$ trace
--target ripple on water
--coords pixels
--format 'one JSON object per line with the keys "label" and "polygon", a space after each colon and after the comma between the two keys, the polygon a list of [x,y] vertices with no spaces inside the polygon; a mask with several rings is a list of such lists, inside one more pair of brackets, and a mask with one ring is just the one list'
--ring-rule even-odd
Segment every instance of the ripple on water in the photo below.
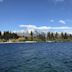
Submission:
{"label": "ripple on water", "polygon": [[72,72],[72,44],[70,43],[27,43],[29,44],[25,43],[20,44],[22,43],[18,44],[20,43],[16,44],[0,44],[0,72]]}

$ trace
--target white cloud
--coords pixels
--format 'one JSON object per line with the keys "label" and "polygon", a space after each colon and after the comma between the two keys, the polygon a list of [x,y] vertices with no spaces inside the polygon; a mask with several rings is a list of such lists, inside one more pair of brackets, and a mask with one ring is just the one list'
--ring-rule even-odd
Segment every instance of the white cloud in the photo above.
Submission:
{"label": "white cloud", "polygon": [[19,25],[19,27],[21,27],[32,28],[36,29],[36,26],[34,25],[28,24],[30,25]]}
{"label": "white cloud", "polygon": [[46,26],[41,26],[36,28],[37,29],[44,29],[44,30],[49,28]]}
{"label": "white cloud", "polygon": [[59,20],[59,23],[65,24],[67,23],[63,20]]}
{"label": "white cloud", "polygon": [[66,33],[72,34],[72,29],[68,30],[63,30],[63,32],[68,32]]}
{"label": "white cloud", "polygon": [[52,20],[51,18],[50,22],[54,22],[53,18]]}
{"label": "white cloud", "polygon": [[19,25],[19,27],[27,27],[32,26],[34,25]]}
{"label": "white cloud", "polygon": [[51,29],[58,29],[62,30],[63,29],[68,29],[66,30],[72,29],[72,27],[68,27],[64,26],[66,27],[51,27]]}
{"label": "white cloud", "polygon": [[40,30],[44,30],[55,29],[53,30],[58,29],[56,30],[61,29],[61,30],[64,29],[68,30],[72,29],[72,27],[63,26],[61,27],[54,27],[44,26],[40,26],[32,25],[28,24],[30,25],[20,25],[18,26],[22,28],[33,29]]}
{"label": "white cloud", "polygon": [[[66,24],[66,21],[62,20],[60,20],[56,21],[62,24]],[[55,20],[53,19],[51,19],[50,22],[55,22]]]}
{"label": "white cloud", "polygon": [[66,0],[54,0],[57,2],[64,2]]}
{"label": "white cloud", "polygon": [[20,32],[27,32],[27,30],[30,34],[31,31],[36,32],[34,31],[43,32],[49,32],[47,31],[54,32],[64,32],[71,33],[72,35],[72,27],[65,26],[59,27],[46,26],[40,26],[32,25],[28,24],[30,25],[19,25],[19,28],[20,26],[23,30]]}
{"label": "white cloud", "polygon": [[40,29],[38,30],[43,29],[48,29],[48,27],[46,26],[41,26],[39,27],[35,25],[29,25],[31,24],[27,25],[19,25],[19,27],[30,29]]}

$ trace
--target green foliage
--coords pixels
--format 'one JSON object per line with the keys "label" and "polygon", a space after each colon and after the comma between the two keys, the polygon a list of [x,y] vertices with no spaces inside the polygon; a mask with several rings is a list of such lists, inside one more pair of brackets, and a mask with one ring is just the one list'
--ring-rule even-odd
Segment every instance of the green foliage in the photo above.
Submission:
{"label": "green foliage", "polygon": [[42,33],[37,36],[37,37],[39,41],[46,41],[45,33]]}
{"label": "green foliage", "polygon": [[25,38],[23,37],[16,39],[16,42],[24,42],[25,40]]}
{"label": "green foliage", "polygon": [[48,32],[47,36],[47,40],[49,40],[57,42],[65,42],[72,41],[72,35],[71,34],[63,33],[64,32],[60,33],[56,33],[58,32],[54,33]]}
{"label": "green foliage", "polygon": [[17,34],[9,32],[10,31],[7,31],[2,34],[4,35],[1,35],[1,38],[6,40],[18,38]]}
{"label": "green foliage", "polygon": [[34,36],[34,34],[31,30],[30,36],[26,37],[27,36],[23,37],[24,36],[19,37],[16,33],[12,33],[8,31],[7,31],[2,34],[0,30],[0,42],[18,42],[31,41],[35,41],[40,42],[47,41],[60,42],[72,42],[72,34],[64,33],[63,32],[61,33],[55,32],[57,33],[49,32],[48,31],[47,36],[44,32],[40,33],[36,32],[36,36]]}
{"label": "green foliage", "polygon": [[31,42],[33,39],[33,32],[31,31],[30,35],[31,37]]}

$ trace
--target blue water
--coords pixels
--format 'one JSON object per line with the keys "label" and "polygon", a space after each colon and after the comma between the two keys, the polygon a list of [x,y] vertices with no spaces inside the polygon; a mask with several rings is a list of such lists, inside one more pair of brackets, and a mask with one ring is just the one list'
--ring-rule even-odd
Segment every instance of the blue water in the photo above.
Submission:
{"label": "blue water", "polygon": [[0,72],[72,72],[72,43],[71,43],[65,42],[67,43],[22,43],[14,44],[16,43],[12,44],[0,44]]}

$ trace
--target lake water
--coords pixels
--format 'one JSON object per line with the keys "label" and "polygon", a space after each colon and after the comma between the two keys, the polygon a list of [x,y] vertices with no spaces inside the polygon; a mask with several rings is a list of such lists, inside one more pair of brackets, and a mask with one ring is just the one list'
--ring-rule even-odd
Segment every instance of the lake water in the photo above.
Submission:
{"label": "lake water", "polygon": [[65,42],[67,43],[22,43],[14,44],[16,43],[12,44],[0,44],[0,72],[72,72],[72,43],[71,43]]}

